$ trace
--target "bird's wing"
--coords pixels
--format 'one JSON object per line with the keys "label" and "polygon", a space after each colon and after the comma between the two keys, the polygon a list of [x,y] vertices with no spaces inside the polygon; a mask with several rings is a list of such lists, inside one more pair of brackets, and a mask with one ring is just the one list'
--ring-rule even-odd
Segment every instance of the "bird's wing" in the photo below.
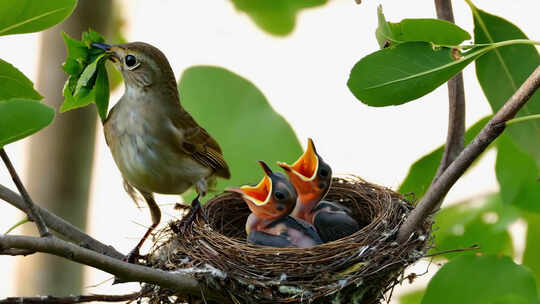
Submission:
{"label": "bird's wing", "polygon": [[274,235],[261,231],[255,230],[250,232],[247,239],[248,243],[256,244],[258,245],[276,247],[281,248],[292,247],[296,247],[284,236],[278,235]]}
{"label": "bird's wing", "polygon": [[309,223],[301,219],[295,218],[291,216],[286,216],[282,218],[271,223],[268,227],[272,227],[278,224],[285,224],[285,226],[293,228],[303,233],[308,236],[313,240],[315,244],[321,244],[323,243],[320,237],[317,233],[314,227]]}
{"label": "bird's wing", "polygon": [[350,215],[352,214],[352,211],[348,208],[338,203],[324,200],[322,201],[321,201],[313,208],[312,212],[315,212],[319,210],[325,209],[325,208],[331,211],[342,211]]}
{"label": "bird's wing", "polygon": [[202,164],[214,170],[216,175],[226,179],[230,178],[230,173],[229,168],[222,154],[222,150],[216,140],[211,137],[206,130],[199,126],[191,116],[190,114],[184,111],[182,117],[173,121],[176,127],[183,130],[183,138],[180,148],[187,154],[192,156],[196,160]]}
{"label": "bird's wing", "polygon": [[314,219],[314,224],[321,238],[325,243],[343,238],[354,233],[360,229],[358,222],[347,214],[343,212],[318,212]]}

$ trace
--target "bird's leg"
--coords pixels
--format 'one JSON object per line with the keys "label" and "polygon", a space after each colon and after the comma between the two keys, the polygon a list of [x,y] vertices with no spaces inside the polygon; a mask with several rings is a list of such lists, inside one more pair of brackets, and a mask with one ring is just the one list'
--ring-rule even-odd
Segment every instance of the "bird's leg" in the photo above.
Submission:
{"label": "bird's leg", "polygon": [[210,222],[209,221],[207,216],[199,200],[200,197],[204,197],[205,196],[208,189],[208,187],[207,180],[203,178],[196,183],[195,187],[198,195],[197,196],[192,202],[192,209],[193,211],[198,213],[202,216],[206,223]]}
{"label": "bird's leg", "polygon": [[182,219],[182,230],[184,230],[188,228],[193,222],[197,216],[197,215],[201,215],[206,222],[208,222],[208,219],[203,209],[199,200],[200,195],[198,194],[192,202],[191,208],[187,215]]}
{"label": "bird's leg", "polygon": [[195,186],[197,194],[191,205],[191,209],[183,220],[182,227],[184,230],[192,224],[198,214],[202,216],[205,222],[209,222],[206,214],[203,209],[201,204],[199,198],[205,195],[208,187],[205,179],[201,179]]}
{"label": "bird's leg", "polygon": [[158,205],[155,201],[152,193],[149,193],[140,191],[144,198],[147,203],[151,213],[152,219],[152,225],[148,229],[144,235],[134,249],[130,251],[126,258],[127,262],[131,263],[135,263],[140,257],[139,251],[141,247],[145,241],[150,235],[153,230],[157,227],[160,221],[161,217],[161,212]]}
{"label": "bird's leg", "polygon": [[207,223],[209,222],[208,215],[207,217],[206,213],[202,207],[202,206],[199,199],[200,196],[198,194],[197,196],[192,202],[192,207],[193,213],[197,213],[202,216],[203,220]]}

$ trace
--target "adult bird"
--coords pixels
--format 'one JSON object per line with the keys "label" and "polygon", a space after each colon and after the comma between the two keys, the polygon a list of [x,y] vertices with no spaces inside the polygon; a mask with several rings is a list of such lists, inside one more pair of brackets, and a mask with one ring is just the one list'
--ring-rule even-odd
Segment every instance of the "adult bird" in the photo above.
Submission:
{"label": "adult bird", "polygon": [[117,69],[122,73],[125,85],[125,93],[109,113],[104,124],[105,137],[114,159],[124,179],[124,184],[128,193],[136,201],[137,192],[141,194],[148,205],[152,216],[152,224],[139,242],[127,257],[130,262],[134,262],[139,255],[140,247],[160,222],[161,214],[159,207],[154,199],[153,193],[172,194],[181,194],[194,185],[198,196],[193,202],[188,223],[199,211],[204,215],[199,202],[199,196],[204,196],[208,189],[208,185],[215,181],[215,177],[230,178],[230,172],[219,145],[193,118],[181,105],[174,73],[165,55],[154,46],[141,42],[134,42],[117,45],[110,45],[93,42],[92,46],[105,50]]}
{"label": "adult bird", "polygon": [[351,211],[347,208],[337,203],[322,200],[327,193],[331,185],[332,177],[332,171],[329,165],[325,163],[316,150],[312,139],[308,139],[308,146],[304,154],[292,165],[280,162],[277,163],[286,173],[289,177],[298,194],[298,199],[294,210],[291,215],[314,225],[321,239],[325,242],[333,241],[349,235],[359,230],[359,225],[357,221],[351,217]]}
{"label": "adult bird", "polygon": [[289,247],[308,248],[322,243],[313,226],[299,219],[295,219],[289,215],[294,208],[297,198],[297,194],[295,188],[291,185],[286,176],[278,172],[273,172],[265,162],[258,161],[266,174],[258,185],[254,186],[243,186],[239,188],[229,188],[227,191],[239,193],[247,204],[249,208],[252,212],[247,219],[245,228],[248,242],[260,245],[276,247]]}

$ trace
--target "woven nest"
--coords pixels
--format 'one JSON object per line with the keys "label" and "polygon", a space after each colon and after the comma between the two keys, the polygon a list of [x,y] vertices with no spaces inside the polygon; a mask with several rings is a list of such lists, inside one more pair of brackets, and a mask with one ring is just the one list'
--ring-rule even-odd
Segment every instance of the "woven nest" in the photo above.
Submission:
{"label": "woven nest", "polygon": [[[363,228],[351,236],[308,249],[288,248],[276,248],[253,245],[246,242],[245,223],[250,211],[239,195],[230,193],[223,193],[210,200],[205,207],[210,223],[206,223],[201,219],[197,219],[192,227],[182,233],[179,228],[179,222],[173,222],[162,232],[160,245],[156,246],[148,261],[149,265],[166,270],[191,273],[210,289],[222,294],[233,303],[379,303],[385,293],[398,282],[405,268],[425,255],[431,223],[426,222],[420,235],[416,235],[402,245],[395,241],[397,230],[413,207],[404,197],[386,188],[371,184],[357,177],[333,178],[332,186],[325,199],[339,203],[351,209],[354,217]],[[192,302],[194,298],[155,287],[150,303],[175,303]]]}

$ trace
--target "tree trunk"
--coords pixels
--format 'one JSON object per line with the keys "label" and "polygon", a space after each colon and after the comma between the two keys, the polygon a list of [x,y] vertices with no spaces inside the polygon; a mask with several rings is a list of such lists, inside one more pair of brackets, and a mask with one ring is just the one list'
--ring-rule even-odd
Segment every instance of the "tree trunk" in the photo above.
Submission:
{"label": "tree trunk", "polygon": [[[26,183],[31,197],[37,203],[84,230],[86,226],[86,219],[95,143],[95,134],[97,115],[94,105],[65,113],[58,113],[53,123],[47,128],[31,138]],[[62,90],[67,77],[61,67],[66,57],[66,49],[60,33],[64,31],[75,39],[80,39],[81,33],[91,28],[104,34],[109,26],[112,14],[112,0],[80,0],[73,14],[64,22],[42,33],[37,89],[44,97],[44,103],[58,109],[63,101]],[[23,295],[49,294],[58,295],[80,294],[83,282],[83,266],[49,255],[37,254],[24,258],[18,269],[18,294]],[[24,234],[36,233],[34,225],[25,225]]]}

